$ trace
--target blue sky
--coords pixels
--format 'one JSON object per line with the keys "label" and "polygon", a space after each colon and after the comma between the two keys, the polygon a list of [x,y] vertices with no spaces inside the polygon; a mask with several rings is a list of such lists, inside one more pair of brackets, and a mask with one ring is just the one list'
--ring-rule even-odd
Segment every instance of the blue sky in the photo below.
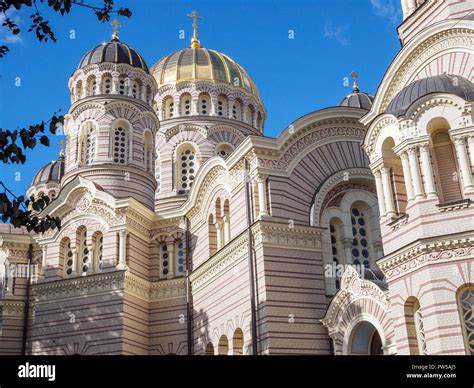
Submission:
{"label": "blue sky", "polygon": [[[360,90],[374,94],[386,69],[400,48],[395,28],[401,21],[400,1],[396,0],[265,0],[214,1],[158,0],[122,1],[116,0],[118,6],[128,6],[133,12],[131,19],[119,18],[121,25],[120,39],[138,50],[151,67],[159,59],[173,51],[188,46],[192,31],[191,20],[185,15],[194,9],[205,18],[200,23],[199,33],[203,47],[217,50],[226,54],[242,65],[257,84],[268,114],[264,135],[275,136],[299,117],[315,110],[335,105],[352,90],[345,82],[352,70],[358,71]],[[38,122],[49,117],[60,108],[64,114],[69,106],[68,80],[85,52],[111,38],[110,24],[100,24],[90,10],[73,6],[71,13],[64,18],[45,11],[44,16],[49,19],[58,39],[57,43],[39,43],[33,33],[28,33],[30,11],[21,11],[10,15],[18,20],[23,30],[19,37],[13,38],[0,30],[0,44],[8,44],[11,51],[0,62],[0,127],[10,129]],[[28,188],[37,170],[58,156],[60,137],[53,135],[49,149],[40,145],[28,155],[25,166],[0,165],[0,177],[18,196]],[[185,40],[179,39],[180,29],[186,32]],[[294,39],[289,39],[292,30]]]}

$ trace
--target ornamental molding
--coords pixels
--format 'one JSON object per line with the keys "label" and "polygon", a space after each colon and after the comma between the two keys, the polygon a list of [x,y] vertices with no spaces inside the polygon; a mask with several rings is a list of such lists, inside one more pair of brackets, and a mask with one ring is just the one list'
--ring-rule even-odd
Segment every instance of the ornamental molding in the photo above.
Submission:
{"label": "ornamental molding", "polygon": [[322,228],[310,226],[295,225],[290,223],[280,223],[268,221],[260,221],[252,226],[252,231],[254,239],[254,243],[256,247],[260,245],[267,247],[273,247],[289,249],[300,249],[314,251],[321,251],[321,242]]}
{"label": "ornamental molding", "polygon": [[[314,146],[321,146],[327,143],[323,141],[332,138],[333,142],[344,141],[353,141],[356,139],[362,141],[365,135],[366,130],[362,127],[326,127],[322,128],[319,128],[299,138],[293,142],[291,146],[283,147],[284,151],[280,153],[280,157],[276,160],[260,158],[258,160],[259,167],[275,170],[287,170],[291,164],[299,154],[303,154],[305,150]],[[320,121],[310,126],[312,128],[319,127]]]}
{"label": "ornamental molding", "polygon": [[372,124],[368,132],[369,136],[367,138],[364,142],[363,147],[372,160],[377,160],[380,156],[375,151],[375,146],[379,135],[383,128],[394,124],[399,132],[400,125],[397,119],[393,115],[389,114],[384,114]]}
{"label": "ornamental molding", "polygon": [[343,275],[341,281],[341,288],[334,297],[331,302],[325,316],[320,322],[328,329],[330,335],[337,333],[344,316],[350,305],[359,300],[364,299],[373,300],[382,307],[386,314],[390,309],[390,304],[386,293],[378,287],[375,283],[361,278],[359,272],[352,266],[348,266]]}
{"label": "ornamental molding", "polygon": [[[13,300],[0,300],[0,311],[3,318],[23,319],[25,312],[25,302]],[[30,305],[30,314],[34,307]]]}
{"label": "ornamental molding", "polygon": [[425,63],[442,52],[454,48],[465,48],[470,51],[474,44],[473,30],[468,28],[452,28],[452,29],[441,31],[431,36],[416,47],[403,62],[390,79],[390,83],[383,97],[379,111],[379,113],[383,112],[395,95],[411,82]]}
{"label": "ornamental molding", "polygon": [[32,285],[37,305],[59,300],[69,299],[93,295],[104,294],[120,292],[122,297],[128,294],[134,296],[147,302],[152,302],[176,298],[186,297],[186,289],[185,278],[179,278],[168,280],[159,280],[154,282],[150,282],[135,275],[127,271],[115,271],[105,273],[73,278],[65,279],[49,282],[37,283]]}
{"label": "ornamental molding", "polygon": [[153,282],[148,281],[126,271],[125,276],[125,293],[136,297],[149,303],[159,301],[186,297],[186,281],[184,277],[168,280],[161,280]]}
{"label": "ornamental molding", "polygon": [[449,95],[439,96],[434,98],[430,98],[424,101],[417,103],[413,109],[409,109],[407,115],[414,125],[417,125],[420,118],[423,114],[436,107],[440,106],[447,107],[451,107],[460,112],[456,122],[450,122],[451,128],[460,128],[472,125],[471,112],[471,104],[459,98],[454,98]]}
{"label": "ornamental molding", "polygon": [[329,127],[350,127],[354,126],[359,128],[364,129],[361,125],[358,118],[352,117],[333,117],[329,118],[315,121],[310,124],[298,129],[293,128],[293,135],[288,138],[280,147],[280,150],[283,152],[287,149],[294,143],[305,136],[316,128]]}
{"label": "ornamental molding", "polygon": [[48,282],[37,283],[32,285],[32,290],[34,291],[36,304],[47,303],[54,301],[93,295],[94,294],[106,294],[113,291],[123,291],[124,287],[124,271],[116,271],[99,274],[90,275],[81,277],[71,278]]}
{"label": "ornamental molding", "polygon": [[[181,123],[166,130],[164,134],[166,143],[167,143],[175,136],[180,133],[187,131],[192,132],[196,132],[200,134],[206,139],[208,135],[208,131],[204,128],[198,125],[194,124],[187,124]],[[186,140],[179,139],[175,144],[181,143]],[[174,149],[172,153],[174,156]],[[191,140],[195,141],[194,139]]]}
{"label": "ornamental molding", "polygon": [[313,225],[320,220],[321,214],[322,211],[332,198],[341,193],[351,189],[359,189],[373,193],[375,193],[374,187],[360,184],[355,184],[350,182],[351,179],[362,178],[369,179],[370,181],[374,181],[373,174],[369,168],[353,168],[345,170],[336,173],[325,180],[316,193],[312,207],[312,211],[311,209]]}
{"label": "ornamental molding", "polygon": [[419,243],[399,253],[395,252],[379,260],[377,264],[388,280],[392,280],[422,268],[432,263],[454,261],[474,257],[474,237],[460,237],[462,238],[449,240],[439,240],[429,243]]}
{"label": "ornamental molding", "polygon": [[233,144],[235,147],[239,143],[243,141],[245,138],[244,134],[239,130],[229,125],[222,124],[218,124],[211,127],[207,130],[207,138],[211,138],[214,135],[218,133],[227,132],[232,134],[236,136],[237,140],[238,138],[238,143]]}
{"label": "ornamental molding", "polygon": [[208,260],[191,273],[190,278],[192,286],[193,292],[197,292],[201,288],[223,274],[227,270],[229,270],[248,253],[248,237],[247,233],[244,233],[226,245]]}

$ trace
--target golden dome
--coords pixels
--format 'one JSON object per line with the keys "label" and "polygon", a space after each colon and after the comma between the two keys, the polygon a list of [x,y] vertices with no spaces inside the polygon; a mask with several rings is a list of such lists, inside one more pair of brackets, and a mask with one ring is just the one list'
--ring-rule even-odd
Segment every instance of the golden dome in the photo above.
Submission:
{"label": "golden dome", "polygon": [[214,50],[198,47],[193,48],[187,48],[174,52],[158,61],[151,69],[151,73],[157,81],[159,88],[165,85],[187,82],[209,81],[215,83],[224,83],[241,88],[260,99],[257,87],[244,69],[237,63],[227,56]]}

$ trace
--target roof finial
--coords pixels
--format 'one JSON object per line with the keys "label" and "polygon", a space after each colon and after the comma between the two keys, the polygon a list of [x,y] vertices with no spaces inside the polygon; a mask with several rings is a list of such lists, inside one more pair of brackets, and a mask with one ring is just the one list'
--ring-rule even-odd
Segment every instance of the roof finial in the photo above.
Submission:
{"label": "roof finial", "polygon": [[197,23],[197,19],[202,20],[202,17],[198,15],[196,11],[194,10],[189,14],[187,14],[187,16],[193,19],[193,36],[191,39],[191,43],[190,47],[193,48],[201,48],[201,45],[197,32],[198,27]]}
{"label": "roof finial", "polygon": [[120,29],[121,25],[116,18],[115,20],[113,20],[111,24],[113,31],[112,37],[112,41],[117,42],[119,41],[119,36],[118,38],[119,31],[119,27]]}
{"label": "roof finial", "polygon": [[354,70],[351,74],[351,75],[353,82],[353,93],[358,93],[359,91],[359,87],[357,81],[358,75]]}
{"label": "roof finial", "polygon": [[59,160],[64,160],[65,156],[64,149],[64,141],[62,140],[60,141],[59,142],[59,143],[61,147],[59,155]]}

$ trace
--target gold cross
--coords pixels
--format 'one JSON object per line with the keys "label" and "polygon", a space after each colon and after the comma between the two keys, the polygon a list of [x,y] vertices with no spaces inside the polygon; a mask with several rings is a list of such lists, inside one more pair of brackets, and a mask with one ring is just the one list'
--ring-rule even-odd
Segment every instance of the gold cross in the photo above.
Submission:
{"label": "gold cross", "polygon": [[117,19],[116,19],[112,21],[111,25],[113,30],[112,39],[112,40],[116,41],[120,40],[118,38],[119,30],[120,26],[121,28],[121,24],[119,23]]}
{"label": "gold cross", "polygon": [[199,16],[195,10],[194,9],[191,13],[187,14],[187,16],[193,19],[193,37],[191,40],[191,47],[194,48],[199,48],[201,47],[199,39],[197,33],[198,26],[197,24],[197,20],[202,20],[202,16]]}
{"label": "gold cross", "polygon": [[64,157],[64,140],[60,140],[59,143],[61,148],[60,151],[60,157]]}
{"label": "gold cross", "polygon": [[351,75],[353,82],[353,92],[356,93],[359,91],[358,83],[357,82],[358,74],[354,71],[352,71]]}

